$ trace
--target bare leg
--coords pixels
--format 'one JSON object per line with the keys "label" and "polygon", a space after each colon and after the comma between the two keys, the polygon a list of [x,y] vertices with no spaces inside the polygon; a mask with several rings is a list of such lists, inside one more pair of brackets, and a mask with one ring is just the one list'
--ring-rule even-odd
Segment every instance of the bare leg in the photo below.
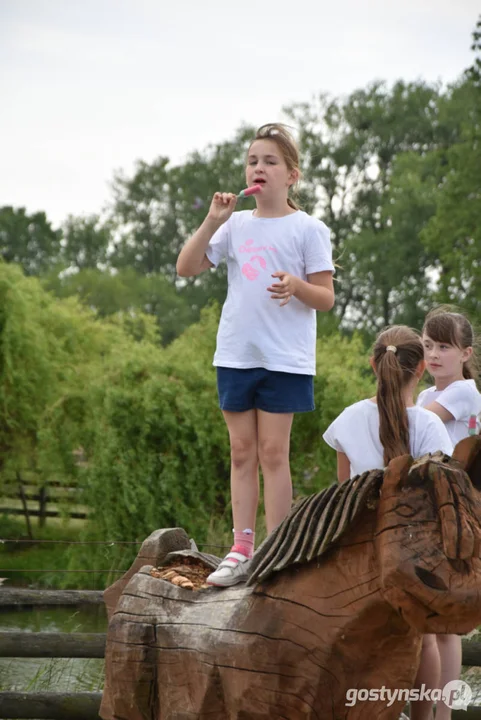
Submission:
{"label": "bare leg", "polygon": [[[415,681],[414,687],[420,689],[423,684],[426,689],[435,689],[439,688],[440,669],[440,659],[435,634],[424,635],[419,668]],[[419,701],[411,703],[411,710],[410,714],[411,720],[433,720],[433,706],[431,701]]]}
{"label": "bare leg", "polygon": [[[440,634],[436,636],[436,640],[441,662],[440,689],[442,689],[448,682],[459,679],[461,671],[462,659],[462,650],[461,637],[457,635],[451,635]],[[451,720],[451,710],[443,701],[438,701],[436,708],[436,720]]]}
{"label": "bare leg", "polygon": [[262,470],[264,482],[264,497],[267,533],[270,533],[282,522],[289,512],[292,504],[292,485],[289,461],[290,436],[293,419],[293,413],[270,413],[257,409],[258,445],[258,455]]}
{"label": "bare leg", "polygon": [[229,431],[231,454],[231,493],[233,520],[233,526],[237,531],[242,531],[248,528],[255,530],[259,491],[257,440],[257,419],[255,409],[244,412],[233,412],[223,411],[223,415]]}

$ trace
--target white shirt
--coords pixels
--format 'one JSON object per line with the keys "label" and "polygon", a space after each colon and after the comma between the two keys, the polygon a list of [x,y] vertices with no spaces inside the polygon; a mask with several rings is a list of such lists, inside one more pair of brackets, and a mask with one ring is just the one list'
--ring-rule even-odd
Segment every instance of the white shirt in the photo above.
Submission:
{"label": "white shirt", "polygon": [[228,279],[228,293],[223,308],[217,336],[217,345],[213,364],[217,366],[240,368],[262,367],[270,370],[315,375],[316,311],[294,297],[282,308],[279,300],[274,300],[266,289],[278,280],[272,277],[272,273],[282,270],[306,281],[308,274],[324,271],[334,271],[329,231],[325,224],[302,211],[297,211],[280,218],[257,218],[250,209],[234,213],[214,234],[205,254],[216,267],[223,258],[227,259]]}
{"label": "white shirt", "polygon": [[[473,379],[454,381],[443,390],[438,390],[433,386],[421,392],[417,399],[416,406],[425,407],[434,402],[438,403],[451,413],[454,419],[446,422],[445,426],[454,445],[462,439],[468,436],[468,422],[471,415],[479,416],[481,412],[481,396]],[[476,426],[479,433],[479,419]]]}
{"label": "white shirt", "polygon": [[[346,454],[350,463],[350,478],[369,470],[384,469],[383,450],[379,437],[379,414],[377,404],[368,398],[346,408],[329,427],[323,435],[324,440],[333,448]],[[451,456],[453,450],[453,446],[443,422],[437,415],[423,408],[415,406],[407,408],[409,426],[410,452],[414,458],[440,450]]]}

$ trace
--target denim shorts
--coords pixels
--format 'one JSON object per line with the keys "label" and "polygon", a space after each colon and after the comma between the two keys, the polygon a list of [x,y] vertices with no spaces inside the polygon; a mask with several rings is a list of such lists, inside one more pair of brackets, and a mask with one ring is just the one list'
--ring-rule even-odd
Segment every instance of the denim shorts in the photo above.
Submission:
{"label": "denim shorts", "polygon": [[257,409],[272,413],[292,413],[312,411],[315,407],[314,403],[313,376],[309,375],[267,370],[263,368],[241,369],[217,367],[217,383],[220,408],[225,411],[240,412]]}

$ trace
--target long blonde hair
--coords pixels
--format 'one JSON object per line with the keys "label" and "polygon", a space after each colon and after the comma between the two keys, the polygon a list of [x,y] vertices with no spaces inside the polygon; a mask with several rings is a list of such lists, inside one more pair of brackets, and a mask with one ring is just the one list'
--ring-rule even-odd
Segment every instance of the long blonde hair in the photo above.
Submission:
{"label": "long blonde hair", "polygon": [[[290,172],[296,170],[301,178],[299,151],[296,143],[286,126],[280,123],[268,123],[258,128],[249,149],[256,140],[267,139],[271,140],[275,142],[282,155],[287,167]],[[288,196],[287,202],[290,207],[296,210],[300,209],[299,204],[292,197]],[[297,180],[289,190],[293,190],[294,194],[297,194]]]}

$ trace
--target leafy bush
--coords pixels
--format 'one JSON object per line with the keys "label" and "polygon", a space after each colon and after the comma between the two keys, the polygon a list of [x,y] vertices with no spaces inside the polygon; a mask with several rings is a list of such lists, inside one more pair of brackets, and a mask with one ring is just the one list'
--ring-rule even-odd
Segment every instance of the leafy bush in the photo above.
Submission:
{"label": "leafy bush", "polygon": [[[200,320],[166,348],[160,347],[148,332],[137,342],[127,327],[97,318],[74,300],[55,300],[35,279],[25,278],[17,268],[0,263],[0,443],[3,450],[0,480],[21,472],[43,484],[55,479],[78,486],[77,501],[91,509],[82,534],[85,539],[142,541],[156,528],[182,526],[199,542],[229,541],[231,524],[230,491],[230,455],[227,429],[218,406],[215,370],[212,365],[219,314],[216,305],[204,310]],[[336,332],[318,339],[318,374],[315,380],[316,411],[295,417],[291,448],[292,475],[296,495],[314,492],[335,480],[335,453],[322,440],[322,432],[346,405],[373,393],[373,381],[361,338],[346,339]],[[124,569],[135,556],[135,546],[104,547],[89,544],[83,557],[76,551],[69,554],[70,569]],[[62,584],[91,585],[91,576],[63,575]]]}

